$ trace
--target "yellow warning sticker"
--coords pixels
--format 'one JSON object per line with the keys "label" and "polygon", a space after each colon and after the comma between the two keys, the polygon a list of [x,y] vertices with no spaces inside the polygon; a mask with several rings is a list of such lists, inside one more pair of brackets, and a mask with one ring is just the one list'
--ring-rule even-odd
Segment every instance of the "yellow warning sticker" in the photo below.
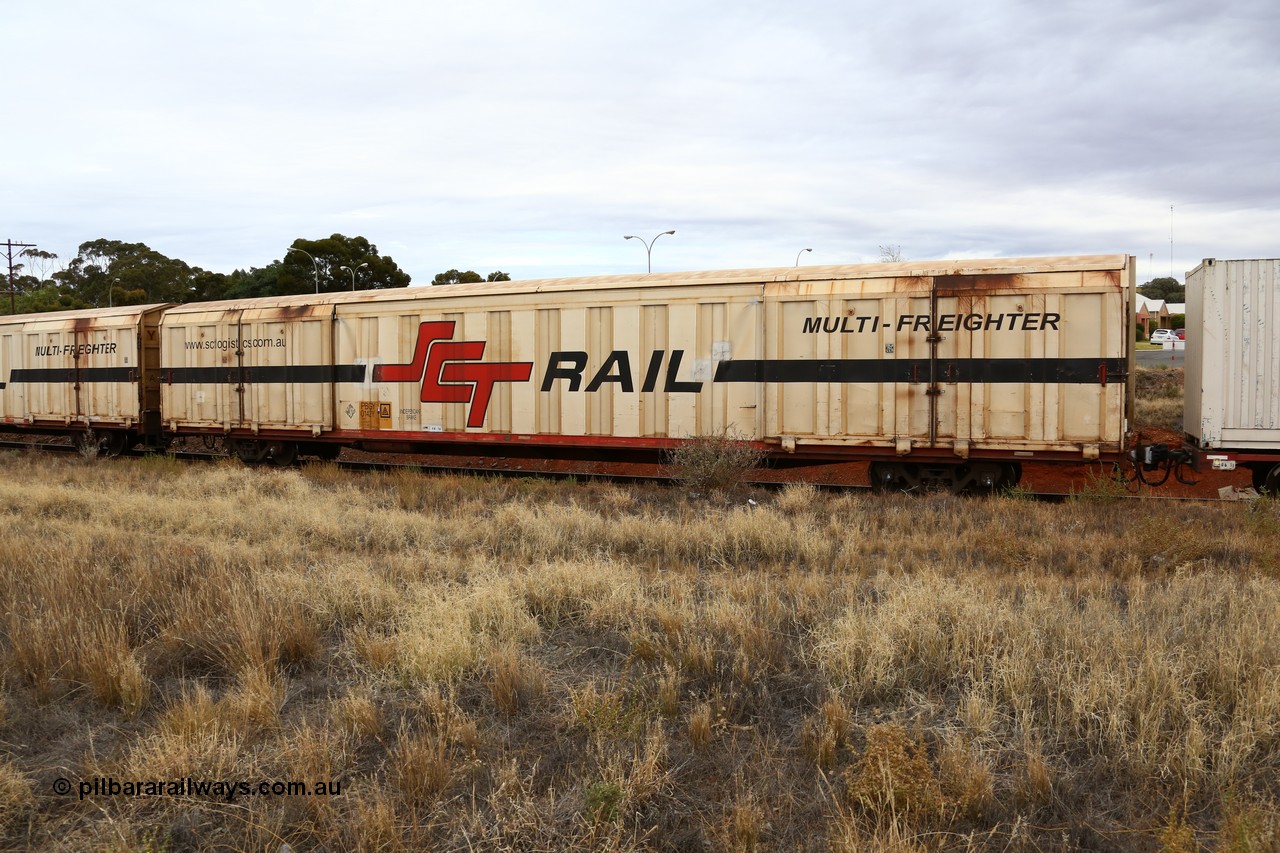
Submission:
{"label": "yellow warning sticker", "polygon": [[392,411],[390,402],[369,401],[361,401],[359,413],[360,429],[365,430],[375,430],[390,429],[392,425]]}

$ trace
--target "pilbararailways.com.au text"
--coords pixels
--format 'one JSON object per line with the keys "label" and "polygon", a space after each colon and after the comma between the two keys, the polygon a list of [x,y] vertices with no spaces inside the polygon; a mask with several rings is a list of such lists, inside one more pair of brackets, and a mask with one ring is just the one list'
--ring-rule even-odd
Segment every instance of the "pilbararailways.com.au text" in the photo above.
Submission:
{"label": "pilbararailways.com.au text", "polygon": [[327,796],[341,796],[343,784],[341,780],[326,780],[309,783],[302,781],[265,781],[198,780],[190,777],[174,780],[118,780],[112,777],[95,777],[74,783],[62,777],[53,782],[53,793],[64,796],[76,791],[80,800],[92,797],[118,796],[139,797],[195,797],[217,799],[230,803],[240,797]]}

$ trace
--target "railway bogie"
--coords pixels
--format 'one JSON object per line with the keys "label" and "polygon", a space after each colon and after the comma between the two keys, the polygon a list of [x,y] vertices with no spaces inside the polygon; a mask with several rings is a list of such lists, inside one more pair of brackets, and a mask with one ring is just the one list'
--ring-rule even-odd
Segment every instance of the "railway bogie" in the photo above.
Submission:
{"label": "railway bogie", "polygon": [[1276,461],[1260,462],[1250,465],[1253,486],[1260,492],[1264,492],[1271,495],[1280,495],[1280,457]]}
{"label": "railway bogie", "polygon": [[72,435],[76,445],[82,455],[112,457],[118,456],[130,449],[136,442],[137,436],[129,431],[121,429],[101,429],[97,430],[90,428]]}
{"label": "railway bogie", "polygon": [[873,488],[883,492],[894,491],[909,492],[946,491],[956,493],[989,493],[1016,485],[1022,476],[1018,464],[991,461],[962,464],[928,462],[912,463],[896,462],[873,462],[869,467],[869,475]]}

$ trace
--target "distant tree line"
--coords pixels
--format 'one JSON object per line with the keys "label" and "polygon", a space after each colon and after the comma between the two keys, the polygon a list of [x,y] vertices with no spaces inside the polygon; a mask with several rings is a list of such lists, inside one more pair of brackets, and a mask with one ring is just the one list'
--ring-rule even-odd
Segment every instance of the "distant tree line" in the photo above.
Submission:
{"label": "distant tree line", "polygon": [[442,285],[505,281],[511,281],[510,277],[506,272],[497,271],[489,273],[487,277],[482,277],[477,273],[471,270],[460,272],[456,268],[435,275],[431,285]]}
{"label": "distant tree line", "polygon": [[1168,303],[1185,303],[1185,286],[1172,277],[1159,277],[1138,286],[1138,292],[1149,299],[1162,300]]}
{"label": "distant tree line", "polygon": [[482,282],[509,282],[512,276],[502,272],[489,273],[488,277],[480,278],[480,274],[469,268],[466,273],[460,273],[455,268],[443,273],[436,273],[435,278],[431,279],[431,284],[476,284]]}
{"label": "distant tree line", "polygon": [[[166,256],[141,243],[99,239],[80,244],[77,255],[63,263],[55,254],[29,247],[15,257],[12,300],[9,291],[8,269],[0,270],[0,314],[17,314],[154,303],[177,303],[312,293],[408,287],[412,278],[389,256],[383,255],[365,238],[335,234],[320,240],[296,239],[282,257],[261,268],[238,269],[228,274],[210,272]],[[473,271],[460,272],[454,269],[437,275],[431,284],[445,284],[511,280],[505,272],[492,272],[485,279]]]}

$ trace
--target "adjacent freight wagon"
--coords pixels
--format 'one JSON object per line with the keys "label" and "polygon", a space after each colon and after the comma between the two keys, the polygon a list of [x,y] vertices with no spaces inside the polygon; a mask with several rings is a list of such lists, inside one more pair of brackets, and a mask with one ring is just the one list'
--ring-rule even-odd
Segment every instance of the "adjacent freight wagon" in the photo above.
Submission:
{"label": "adjacent freight wagon", "polygon": [[[11,377],[0,395],[8,425],[117,429],[128,441],[192,435],[220,436],[244,460],[289,463],[298,455],[334,455],[341,448],[454,455],[652,461],[689,437],[728,434],[756,443],[778,465],[869,460],[872,482],[891,489],[935,485],[960,489],[1016,482],[1023,460],[1122,459],[1132,406],[1134,262],[1128,255],[1103,256],[921,262],[525,281],[302,296],[9,318],[0,355],[0,374]],[[84,348],[80,340],[107,343],[105,323],[122,338],[111,351]],[[30,365],[56,346],[61,361]],[[100,390],[116,403],[98,404]]]}
{"label": "adjacent freight wagon", "polygon": [[1198,451],[1201,464],[1230,469],[1241,463],[1251,469],[1255,487],[1280,494],[1280,260],[1205,260],[1187,275],[1187,339],[1184,422],[1188,443]]}
{"label": "adjacent freight wagon", "polygon": [[757,443],[781,460],[828,461],[870,459],[879,485],[909,487],[928,481],[960,488],[1014,481],[1022,459],[1095,459],[1123,452],[1131,395],[1133,262],[1122,256],[836,266],[496,283],[185,305],[166,309],[161,322],[161,384],[165,431],[228,436],[245,460],[286,460],[345,444],[370,450],[618,459],[652,456],[688,437],[729,433]]}
{"label": "adjacent freight wagon", "polygon": [[68,311],[31,315],[0,317],[0,427],[38,432],[69,432],[79,441],[93,443],[106,453],[119,453],[144,432],[157,433],[160,425],[158,364],[160,360],[158,327],[164,305],[146,305],[83,311]]}

